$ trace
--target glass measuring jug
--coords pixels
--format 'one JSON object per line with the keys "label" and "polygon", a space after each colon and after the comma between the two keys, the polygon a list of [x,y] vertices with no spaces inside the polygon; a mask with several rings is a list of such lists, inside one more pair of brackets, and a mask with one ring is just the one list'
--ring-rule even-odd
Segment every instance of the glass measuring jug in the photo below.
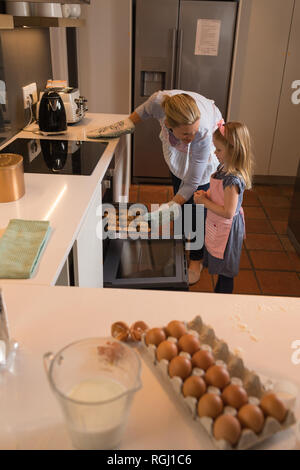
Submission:
{"label": "glass measuring jug", "polygon": [[125,429],[131,405],[135,392],[141,388],[141,364],[139,356],[132,348],[112,338],[104,337],[84,339],[67,345],[55,355],[51,352],[44,354],[44,364],[51,388],[59,402],[65,418],[67,427],[74,447],[86,450],[112,449],[118,447]]}

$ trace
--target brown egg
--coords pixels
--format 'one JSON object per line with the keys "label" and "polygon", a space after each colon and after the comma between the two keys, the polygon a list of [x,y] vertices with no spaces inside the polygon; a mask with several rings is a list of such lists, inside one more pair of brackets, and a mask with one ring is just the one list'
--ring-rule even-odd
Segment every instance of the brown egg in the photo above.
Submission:
{"label": "brown egg", "polygon": [[234,446],[238,441],[240,437],[241,433],[241,426],[237,418],[231,415],[227,414],[222,414],[224,415],[219,416],[214,423],[213,430],[214,437],[218,440],[223,439],[227,441]]}
{"label": "brown egg", "polygon": [[163,359],[167,359],[169,361],[175,357],[178,353],[178,349],[176,343],[175,343],[171,341],[165,340],[161,342],[157,348],[156,352],[156,356],[159,361]]}
{"label": "brown egg", "polygon": [[222,366],[214,365],[210,367],[209,367],[205,375],[205,379],[208,385],[211,385],[219,388],[222,389],[227,385],[229,384],[230,380],[230,376],[226,368]]}
{"label": "brown egg", "polygon": [[260,406],[266,416],[271,416],[278,420],[279,422],[283,422],[285,418],[287,413],[287,409],[284,404],[283,401],[278,398],[275,393],[266,393],[262,398],[260,404]]}
{"label": "brown egg", "polygon": [[222,413],[224,405],[222,400],[220,396],[216,394],[212,393],[206,393],[199,400],[197,409],[198,411],[198,415],[201,417],[210,417],[214,419]]}
{"label": "brown egg", "polygon": [[134,341],[140,341],[142,337],[143,333],[149,329],[148,325],[145,322],[141,321],[136,321],[130,328],[130,332],[131,336]]}
{"label": "brown egg", "polygon": [[258,406],[251,404],[246,404],[239,409],[238,414],[238,418],[242,426],[242,427],[250,429],[256,433],[260,433],[263,427],[264,423],[264,416],[262,410]]}
{"label": "brown egg", "polygon": [[215,361],[213,355],[208,351],[203,350],[199,350],[193,354],[192,359],[192,363],[194,367],[197,367],[206,370],[215,363]]}
{"label": "brown egg", "polygon": [[179,349],[183,351],[187,352],[191,355],[192,355],[197,351],[200,349],[200,342],[198,338],[192,334],[183,334],[185,335],[181,336],[178,342]]}
{"label": "brown egg", "polygon": [[206,389],[206,385],[204,381],[201,377],[194,375],[193,375],[189,377],[184,381],[182,391],[184,396],[192,396],[196,398],[199,398],[205,393]]}
{"label": "brown egg", "polygon": [[148,330],[146,334],[145,341],[147,345],[148,345],[152,344],[157,346],[163,341],[167,338],[166,337],[164,330],[161,328],[153,328],[149,330]]}
{"label": "brown egg", "polygon": [[185,379],[190,375],[192,370],[192,366],[191,361],[187,358],[183,356],[176,356],[170,361],[169,368],[169,373],[170,377],[172,377],[176,376],[180,377],[184,380]]}
{"label": "brown egg", "polygon": [[168,336],[170,336],[174,337],[178,339],[187,332],[186,328],[183,322],[174,320],[170,322],[169,322],[166,328],[166,332]]}
{"label": "brown egg", "polygon": [[233,384],[229,384],[231,385],[226,386],[222,393],[222,398],[225,404],[235,408],[238,409],[244,405],[248,403],[248,396],[246,390],[241,386]]}
{"label": "brown egg", "polygon": [[111,326],[111,336],[120,341],[127,341],[129,334],[129,327],[125,322],[120,321],[113,323]]}

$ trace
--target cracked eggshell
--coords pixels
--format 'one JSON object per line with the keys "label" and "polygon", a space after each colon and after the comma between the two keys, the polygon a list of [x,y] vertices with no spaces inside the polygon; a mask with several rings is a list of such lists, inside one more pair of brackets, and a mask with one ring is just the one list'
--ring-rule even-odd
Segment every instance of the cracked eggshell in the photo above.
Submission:
{"label": "cracked eggshell", "polygon": [[149,328],[147,324],[145,322],[141,321],[136,321],[130,328],[130,334],[133,340],[136,341],[140,341],[144,332],[146,332]]}
{"label": "cracked eggshell", "polygon": [[119,321],[114,323],[111,326],[111,336],[116,339],[120,341],[126,342],[129,336],[129,331],[130,331],[129,327],[125,322]]}

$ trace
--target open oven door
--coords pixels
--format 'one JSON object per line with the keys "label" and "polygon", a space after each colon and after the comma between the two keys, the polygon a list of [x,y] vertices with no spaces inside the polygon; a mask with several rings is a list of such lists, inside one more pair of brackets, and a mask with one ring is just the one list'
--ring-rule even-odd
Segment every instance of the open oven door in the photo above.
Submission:
{"label": "open oven door", "polygon": [[104,261],[104,287],[145,289],[166,290],[188,290],[188,273],[183,241],[174,239],[162,240],[145,239],[131,240],[114,239],[109,241],[106,251]]}

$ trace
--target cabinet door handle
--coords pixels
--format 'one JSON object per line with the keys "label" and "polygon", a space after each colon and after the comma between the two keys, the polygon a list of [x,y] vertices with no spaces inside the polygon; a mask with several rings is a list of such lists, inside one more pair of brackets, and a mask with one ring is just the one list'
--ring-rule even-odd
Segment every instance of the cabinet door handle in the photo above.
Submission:
{"label": "cabinet door handle", "polygon": [[176,88],[179,89],[180,89],[181,71],[182,50],[183,42],[183,31],[184,30],[180,29],[178,31],[178,48],[177,61]]}
{"label": "cabinet door handle", "polygon": [[176,56],[176,41],[177,31],[174,27],[172,30],[172,34],[171,53],[171,70],[170,85],[170,89],[173,89],[175,85],[175,76]]}

